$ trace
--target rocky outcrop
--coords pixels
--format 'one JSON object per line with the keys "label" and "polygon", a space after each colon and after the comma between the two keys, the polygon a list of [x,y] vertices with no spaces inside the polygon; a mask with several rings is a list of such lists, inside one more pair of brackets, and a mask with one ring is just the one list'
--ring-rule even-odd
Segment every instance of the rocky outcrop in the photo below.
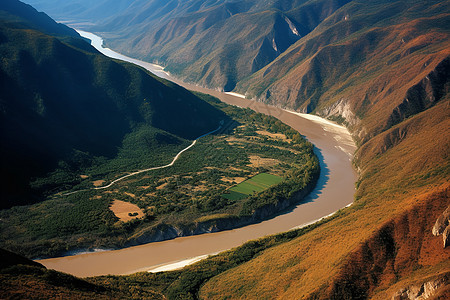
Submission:
{"label": "rocky outcrop", "polygon": [[425,282],[419,285],[411,285],[398,291],[392,296],[391,300],[422,300],[429,299],[439,293],[441,289],[448,285],[449,281],[448,274],[446,274],[438,278]]}
{"label": "rocky outcrop", "polygon": [[330,106],[318,112],[318,115],[328,118],[334,119],[335,118],[342,118],[344,124],[348,127],[352,127],[360,122],[359,118],[357,118],[355,114],[352,110],[349,102],[347,98],[342,98]]}
{"label": "rocky outcrop", "polygon": [[350,102],[348,98],[342,98],[331,105],[317,112],[319,116],[335,121],[347,127],[351,131],[353,136],[358,140],[362,140],[367,134],[366,129],[361,126],[361,121],[354,112],[351,106]]}
{"label": "rocky outcrop", "polygon": [[442,234],[448,226],[450,221],[450,204],[445,211],[439,217],[436,221],[434,226],[433,227],[432,231],[433,235],[437,236]]}
{"label": "rocky outcrop", "polygon": [[450,230],[450,226],[447,226],[443,233],[443,238],[444,248],[446,248],[450,243],[450,234],[449,236]]}
{"label": "rocky outcrop", "polygon": [[450,244],[450,235],[449,237],[450,229],[450,205],[449,205],[446,210],[442,213],[436,221],[434,226],[433,227],[432,232],[434,236],[438,236],[442,234],[443,238],[444,249],[446,247]]}

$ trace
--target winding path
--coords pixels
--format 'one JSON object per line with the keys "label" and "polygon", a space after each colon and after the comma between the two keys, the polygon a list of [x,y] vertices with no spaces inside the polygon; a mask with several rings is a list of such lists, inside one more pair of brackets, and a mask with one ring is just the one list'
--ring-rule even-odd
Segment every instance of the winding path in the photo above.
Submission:
{"label": "winding path", "polygon": [[119,178],[112,181],[112,182],[105,186],[97,187],[86,189],[79,190],[67,193],[62,194],[62,196],[65,196],[81,192],[92,190],[97,190],[106,189],[110,187],[116,183],[126,178],[142,173],[154,170],[167,168],[173,166],[182,153],[186,151],[195,145],[197,141],[201,138],[214,133],[220,130],[221,126],[218,127],[218,128],[212,131],[202,135],[197,138],[187,147],[181,150],[174,158],[171,163],[168,164],[163,166],[154,167],[146,169],[140,170],[134,172],[123,176]]}

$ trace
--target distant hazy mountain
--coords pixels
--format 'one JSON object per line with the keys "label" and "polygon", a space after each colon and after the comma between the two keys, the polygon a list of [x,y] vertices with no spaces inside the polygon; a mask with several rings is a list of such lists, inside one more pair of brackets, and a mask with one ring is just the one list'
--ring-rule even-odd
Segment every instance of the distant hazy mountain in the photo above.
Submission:
{"label": "distant hazy mountain", "polygon": [[90,0],[72,0],[68,1],[64,0],[28,0],[23,2],[30,4],[39,11],[43,11],[49,14],[53,18],[57,20],[63,19],[67,21],[69,16],[71,21],[72,20],[94,22],[98,19],[103,19],[119,13],[131,5],[133,1],[127,0],[98,0],[94,1]]}
{"label": "distant hazy mountain", "polygon": [[216,128],[223,117],[218,111],[183,88],[154,77],[141,68],[107,58],[100,54],[72,30],[55,22],[44,14],[39,13],[29,6],[14,0],[3,0],[0,4],[0,136],[2,143],[0,150],[1,180],[0,185],[1,207],[35,201],[40,196],[29,189],[29,181],[54,169],[60,161],[74,161],[77,152],[89,156],[113,157],[126,134],[144,126],[182,138],[191,139]]}
{"label": "distant hazy mountain", "polygon": [[[109,1],[110,11],[115,9],[117,13],[108,18],[102,10],[96,9],[97,5],[91,5],[87,11],[74,14],[77,18],[98,24],[89,29],[105,34],[108,44],[121,52],[150,61],[160,62],[170,71],[186,80],[229,91],[234,89],[237,82],[267,65],[302,37],[306,35],[331,14],[348,1],[330,0],[317,0],[313,1],[299,0],[274,0],[270,1],[248,0],[237,1],[215,0],[191,0],[183,1],[135,0],[125,9],[118,9],[122,2]],[[68,6],[67,2],[73,4],[86,1],[68,1],[63,5],[48,5],[51,1],[28,0],[53,16],[63,19],[73,20],[74,10],[60,11],[60,8]]]}

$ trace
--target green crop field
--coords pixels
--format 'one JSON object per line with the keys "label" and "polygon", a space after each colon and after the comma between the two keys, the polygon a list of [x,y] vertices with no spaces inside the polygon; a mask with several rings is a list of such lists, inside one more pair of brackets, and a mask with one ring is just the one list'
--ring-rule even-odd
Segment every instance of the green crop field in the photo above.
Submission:
{"label": "green crop field", "polygon": [[266,173],[261,173],[229,189],[227,193],[221,196],[227,199],[232,200],[239,199],[237,200],[243,199],[252,194],[256,192],[260,192],[268,188],[281,182],[283,179],[282,177]]}

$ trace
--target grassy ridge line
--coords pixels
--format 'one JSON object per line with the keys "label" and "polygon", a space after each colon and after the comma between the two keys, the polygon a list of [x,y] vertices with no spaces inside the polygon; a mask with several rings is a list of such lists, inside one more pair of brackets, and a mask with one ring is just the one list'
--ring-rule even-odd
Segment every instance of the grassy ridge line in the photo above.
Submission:
{"label": "grassy ridge line", "polygon": [[85,189],[77,191],[75,191],[63,194],[62,196],[65,196],[73,194],[80,192],[91,190],[97,190],[106,189],[110,187],[116,183],[126,178],[139,174],[153,170],[155,170],[167,168],[173,166],[176,161],[180,156],[182,153],[188,150],[194,146],[199,139],[206,136],[210,134],[212,134],[220,130],[222,126],[219,126],[218,128],[212,131],[202,135],[195,139],[190,145],[183,149],[173,158],[172,162],[166,165],[162,166],[154,167],[137,171],[121,177],[112,181],[111,183],[105,186],[100,187],[96,187],[89,189]]}

